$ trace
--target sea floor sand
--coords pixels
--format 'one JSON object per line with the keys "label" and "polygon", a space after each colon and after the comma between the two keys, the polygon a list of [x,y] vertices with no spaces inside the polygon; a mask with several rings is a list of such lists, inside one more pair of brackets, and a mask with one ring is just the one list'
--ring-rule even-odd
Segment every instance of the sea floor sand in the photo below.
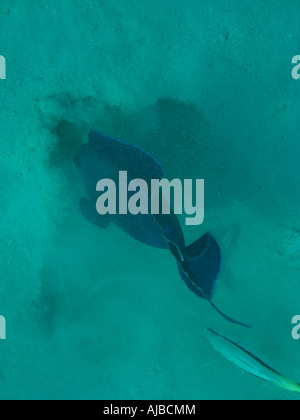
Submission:
{"label": "sea floor sand", "polygon": [[[290,76],[292,57],[299,52],[299,5],[296,0],[284,5],[280,2],[246,1],[238,5],[236,1],[154,1],[112,0],[16,1],[2,0],[0,5],[1,31],[0,53],[7,59],[7,80],[0,80],[1,155],[0,160],[1,221],[0,276],[0,313],[7,318],[7,341],[0,344],[0,399],[72,398],[151,399],[290,399],[295,397],[238,371],[212,351],[202,332],[209,326],[239,341],[274,367],[296,380],[300,378],[299,343],[291,339],[291,320],[300,310],[298,297],[300,258],[297,246],[289,247],[290,242],[299,231],[299,143],[297,138],[299,117],[299,86]],[[184,229],[189,242],[210,229],[218,239],[224,252],[224,264],[215,299],[216,303],[232,316],[256,326],[250,331],[234,327],[222,320],[207,304],[191,294],[180,279],[174,262],[168,254],[136,243],[114,228],[102,232],[88,224],[77,211],[76,204],[83,191],[72,161],[80,144],[84,142],[90,128],[98,128],[110,135],[138,144],[157,156],[170,176],[205,177],[207,187],[206,222],[198,229]]]}

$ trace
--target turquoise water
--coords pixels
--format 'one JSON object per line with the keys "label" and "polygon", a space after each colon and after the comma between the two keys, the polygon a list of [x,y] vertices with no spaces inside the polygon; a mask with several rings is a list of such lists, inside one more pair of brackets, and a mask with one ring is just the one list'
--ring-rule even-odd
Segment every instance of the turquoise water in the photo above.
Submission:
{"label": "turquoise water", "polygon": [[[1,193],[0,312],[7,321],[7,341],[0,341],[0,399],[297,399],[294,395],[249,375],[228,362],[212,349],[204,334],[206,328],[212,328],[244,346],[271,366],[295,380],[300,381],[300,342],[292,340],[292,318],[300,313],[299,293],[300,243],[295,236],[300,232],[299,157],[299,102],[300,82],[291,79],[292,57],[300,53],[299,2],[211,0],[117,0],[31,0],[23,1],[1,0],[0,54],[6,58],[7,80],[0,80],[0,118],[1,122],[0,189]],[[87,223],[77,210],[77,203],[84,191],[72,160],[92,127],[142,147],[162,162],[169,178],[204,178],[206,183],[206,219],[201,227],[183,227],[187,241],[191,242],[210,230],[221,245],[224,261],[214,300],[222,309],[236,318],[254,325],[252,331],[234,326],[218,316],[208,304],[191,293],[180,278],[172,256],[167,252],[150,248],[135,241],[114,227],[102,231]]]}

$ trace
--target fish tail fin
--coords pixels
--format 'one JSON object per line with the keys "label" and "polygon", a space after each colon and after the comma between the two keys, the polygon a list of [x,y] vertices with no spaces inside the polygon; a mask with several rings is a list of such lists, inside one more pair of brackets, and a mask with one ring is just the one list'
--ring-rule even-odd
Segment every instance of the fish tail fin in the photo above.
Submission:
{"label": "fish tail fin", "polygon": [[253,328],[253,327],[244,323],[237,321],[223,313],[212,301],[215,290],[216,281],[220,273],[222,262],[222,254],[219,246],[217,242],[211,234],[207,233],[191,245],[185,248],[185,264],[188,268],[188,273],[185,271],[183,265],[179,263],[178,266],[180,274],[190,289],[200,297],[208,300],[212,307],[224,318],[231,323],[248,328]]}
{"label": "fish tail fin", "polygon": [[[242,322],[238,321],[222,312],[211,300],[212,299],[207,299],[210,304],[219,314],[220,315],[225,319],[231,323],[243,327],[250,329],[251,329],[254,327],[252,326]],[[300,387],[299,388],[300,390]]]}
{"label": "fish tail fin", "polygon": [[186,274],[182,266],[179,263],[179,271],[181,276],[189,288],[201,298],[210,299],[213,297],[215,290],[215,284],[221,269],[222,257],[221,251],[218,244],[211,234],[207,233],[191,245],[185,248],[185,261],[188,267],[190,276]]}

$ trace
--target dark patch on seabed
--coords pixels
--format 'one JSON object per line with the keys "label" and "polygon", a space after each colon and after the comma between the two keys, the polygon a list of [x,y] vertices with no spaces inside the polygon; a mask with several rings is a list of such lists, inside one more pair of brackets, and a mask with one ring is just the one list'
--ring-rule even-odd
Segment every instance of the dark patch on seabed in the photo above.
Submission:
{"label": "dark patch on seabed", "polygon": [[[222,173],[224,164],[221,154],[217,148],[217,142],[203,112],[198,110],[195,104],[186,103],[170,98],[163,98],[159,100],[152,106],[129,115],[122,107],[103,102],[94,103],[89,100],[61,99],[61,95],[51,97],[51,101],[60,103],[61,115],[42,115],[42,120],[46,122],[46,126],[55,139],[50,147],[48,163],[52,167],[62,169],[66,172],[65,175],[74,178],[74,172],[71,167],[71,163],[79,148],[85,141],[90,127],[98,128],[104,133],[140,146],[160,160],[165,168],[169,178],[193,178],[198,177],[204,178],[211,185],[219,180],[218,174]],[[209,206],[216,206],[219,198],[211,187],[207,192],[207,202]],[[93,104],[92,118],[90,112],[91,104]]]}

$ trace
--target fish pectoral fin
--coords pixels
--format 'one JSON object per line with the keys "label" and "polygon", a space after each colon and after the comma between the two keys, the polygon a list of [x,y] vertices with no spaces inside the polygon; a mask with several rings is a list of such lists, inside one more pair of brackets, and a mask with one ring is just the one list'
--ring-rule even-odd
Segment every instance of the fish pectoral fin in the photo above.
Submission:
{"label": "fish pectoral fin", "polygon": [[106,229],[110,224],[111,223],[109,215],[107,215],[103,216],[98,213],[96,209],[96,205],[94,201],[89,199],[83,198],[79,201],[79,207],[80,211],[85,218],[90,222],[95,225],[104,229]]}

